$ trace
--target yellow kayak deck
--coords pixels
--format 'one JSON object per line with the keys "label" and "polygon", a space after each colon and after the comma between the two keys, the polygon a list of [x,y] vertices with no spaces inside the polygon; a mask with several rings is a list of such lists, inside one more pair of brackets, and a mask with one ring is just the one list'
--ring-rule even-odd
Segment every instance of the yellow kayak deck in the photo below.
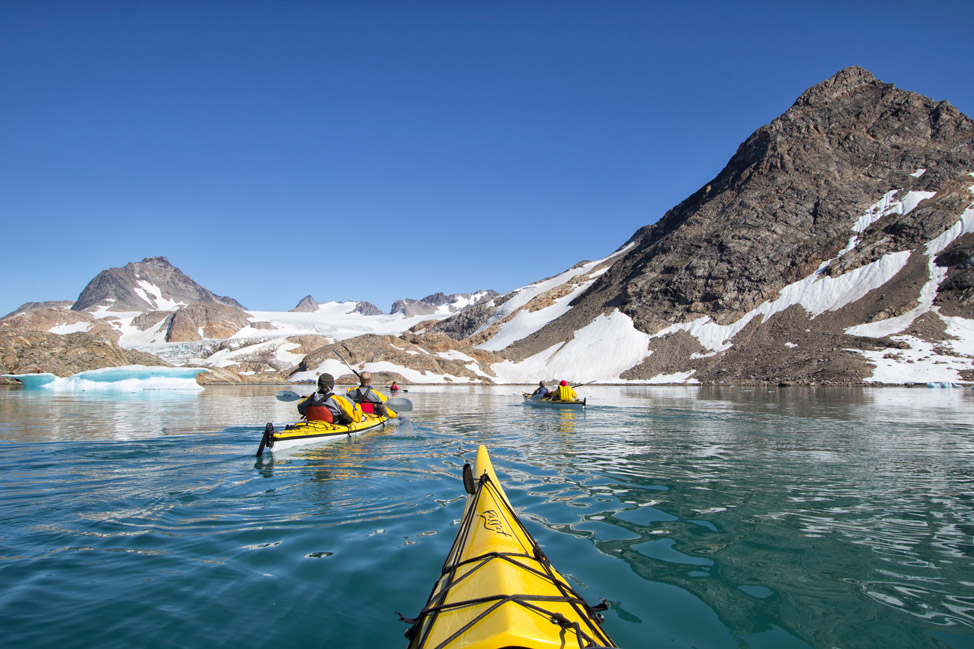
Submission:
{"label": "yellow kayak deck", "polygon": [[464,466],[464,482],[469,494],[458,534],[426,605],[407,633],[410,648],[465,649],[600,647],[616,647],[601,628],[603,605],[591,608],[554,568],[515,513],[498,480],[485,447],[479,446],[474,468]]}
{"label": "yellow kayak deck", "polygon": [[303,421],[293,424],[289,424],[280,429],[275,429],[272,423],[267,424],[257,453],[259,457],[265,448],[278,451],[305,444],[315,443],[358,435],[385,426],[391,417],[365,413],[362,421],[344,425],[329,423],[322,421]]}

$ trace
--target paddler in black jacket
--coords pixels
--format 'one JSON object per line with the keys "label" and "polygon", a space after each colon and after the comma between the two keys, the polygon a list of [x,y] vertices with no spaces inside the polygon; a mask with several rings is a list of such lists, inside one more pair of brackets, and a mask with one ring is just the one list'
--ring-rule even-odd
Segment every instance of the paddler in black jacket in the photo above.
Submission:
{"label": "paddler in black jacket", "polygon": [[[350,388],[346,393],[347,397],[354,402],[358,404],[371,404],[374,413],[380,415],[386,415],[393,419],[398,415],[384,404],[389,399],[384,395],[371,387],[372,377],[370,372],[365,371],[359,375],[360,381],[360,385],[356,388]],[[363,411],[369,412],[368,408],[363,406]]]}
{"label": "paddler in black jacket", "polygon": [[546,386],[546,382],[542,379],[539,383],[539,387],[533,392],[531,396],[538,399],[545,398],[550,392]]}
{"label": "paddler in black jacket", "polygon": [[334,378],[331,374],[325,373],[319,376],[317,382],[318,390],[299,403],[297,407],[300,414],[310,421],[329,421],[336,424],[345,425],[362,420],[361,409],[355,406],[343,397],[334,394],[333,390],[335,382]]}

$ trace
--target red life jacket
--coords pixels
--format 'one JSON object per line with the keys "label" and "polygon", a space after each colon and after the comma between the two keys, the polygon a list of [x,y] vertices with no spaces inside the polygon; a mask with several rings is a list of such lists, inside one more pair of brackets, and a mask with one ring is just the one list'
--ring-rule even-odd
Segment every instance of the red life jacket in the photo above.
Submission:
{"label": "red life jacket", "polygon": [[327,407],[322,405],[323,406],[309,406],[305,411],[304,417],[309,421],[322,421],[328,423],[333,423],[333,416],[331,412]]}

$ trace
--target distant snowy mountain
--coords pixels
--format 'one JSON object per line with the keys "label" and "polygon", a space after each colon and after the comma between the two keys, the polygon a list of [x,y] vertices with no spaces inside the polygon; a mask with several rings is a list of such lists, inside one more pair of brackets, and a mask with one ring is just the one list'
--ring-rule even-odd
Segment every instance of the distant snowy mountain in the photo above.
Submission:
{"label": "distant snowy mountain", "polygon": [[[289,312],[247,311],[231,298],[222,298],[205,289],[160,256],[101,272],[86,286],[78,301],[28,303],[0,320],[0,329],[36,331],[58,334],[91,333],[122,348],[155,354],[162,362],[227,369],[247,377],[276,375],[283,381],[282,373],[294,370],[308,353],[331,343],[365,335],[397,336],[421,323],[445,318],[477,299],[496,294],[492,291],[446,296],[441,293],[419,300],[400,300],[404,304],[436,305],[407,315],[405,310],[387,315],[367,301],[318,303],[310,294]],[[72,366],[74,372],[95,369],[82,364]],[[1,369],[12,373],[21,372],[15,364]]]}
{"label": "distant snowy mountain", "polygon": [[447,316],[462,310],[470,306],[486,302],[498,295],[495,291],[489,290],[475,293],[467,293],[447,295],[441,292],[425,297],[419,300],[407,299],[396,301],[392,306],[390,313],[402,313],[408,318],[416,315],[439,316]]}
{"label": "distant snowy mountain", "polygon": [[862,68],[848,68],[805,92],[786,113],[752,135],[717,177],[650,227],[642,228],[614,255],[508,294],[477,314],[472,310],[431,327],[506,357],[508,362],[491,367],[503,381],[527,382],[539,376],[563,376],[577,381],[817,384],[950,382],[974,380],[974,123],[951,106],[882,83]]}
{"label": "distant snowy mountain", "polygon": [[360,370],[369,369],[379,382],[450,383],[533,383],[540,379],[566,379],[573,382],[822,385],[974,382],[974,122],[951,106],[883,83],[861,68],[848,68],[803,93],[787,112],[751,135],[714,179],[605,258],[586,262],[503,295],[486,292],[398,301],[390,314],[377,314],[360,301],[317,303],[310,295],[290,312],[246,311],[228,299],[200,293],[154,258],[96,279],[72,308],[50,303],[21,309],[0,321],[0,327],[94,333],[127,349],[150,352],[175,365],[203,366],[257,380],[275,376],[312,381],[321,371],[354,381],[335,351]]}
{"label": "distant snowy mountain", "polygon": [[[309,294],[303,298],[294,308],[289,311],[293,312],[305,312],[312,313],[318,310],[320,304]],[[382,311],[372,303],[365,301],[356,302],[353,311],[365,315],[381,315]]]}
{"label": "distant snowy mountain", "polygon": [[156,311],[169,311],[193,303],[214,303],[241,309],[242,305],[231,298],[218,296],[198,284],[169,262],[165,257],[148,257],[139,262],[127,264],[120,268],[112,268],[101,272],[87,285],[71,308],[76,311],[91,311],[101,310],[113,312]]}

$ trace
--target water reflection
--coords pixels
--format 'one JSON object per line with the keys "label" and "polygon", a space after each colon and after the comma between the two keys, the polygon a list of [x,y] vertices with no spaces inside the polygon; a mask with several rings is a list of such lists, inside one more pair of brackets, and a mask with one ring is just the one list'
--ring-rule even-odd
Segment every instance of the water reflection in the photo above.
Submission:
{"label": "water reflection", "polygon": [[273,386],[211,386],[200,392],[172,391],[113,392],[109,391],[59,392],[44,390],[24,390],[19,388],[0,386],[0,437],[8,440],[33,441],[97,439],[129,440],[153,438],[162,435],[190,434],[217,431],[229,426],[242,425],[252,426],[269,421],[293,421],[297,416],[294,404],[277,401],[273,395],[281,388]]}
{"label": "water reflection", "polygon": [[[929,634],[912,627],[904,631],[903,614],[946,628],[974,628],[974,600],[961,593],[974,585],[971,558],[972,481],[969,470],[974,453],[971,395],[963,391],[929,392],[923,389],[772,389],[684,388],[650,389],[629,387],[608,395],[608,388],[592,388],[588,398],[595,405],[580,417],[518,408],[514,399],[506,410],[493,405],[505,421],[479,433],[480,439],[501,448],[494,453],[526,517],[551,529],[589,539],[605,555],[623,559],[645,582],[670,584],[694,595],[721,616],[737,637],[758,644],[772,638],[782,646],[829,646],[841,637],[843,647],[873,647],[878,638],[893,647],[933,646]],[[452,413],[444,427],[462,435],[474,434],[475,423]],[[646,616],[627,599],[621,606],[636,620]],[[863,619],[874,621],[865,635],[861,628]]]}
{"label": "water reflection", "polygon": [[[34,573],[49,575],[49,586],[15,591],[0,611],[45,610],[43,600],[80,584],[122,575],[92,598],[82,593],[57,610],[79,612],[64,623],[102,632],[89,607],[107,598],[113,616],[129,597],[147,611],[164,610],[207,629],[242,589],[256,603],[275,601],[254,624],[237,616],[218,630],[267,633],[268,643],[287,644],[285,632],[303,634],[315,643],[362,647],[400,643],[402,629],[374,622],[379,613],[421,606],[445,555],[464,499],[459,470],[482,442],[488,446],[508,495],[553,562],[589,599],[610,598],[606,627],[620,646],[738,647],[970,647],[974,638],[974,478],[974,408],[969,391],[583,386],[590,406],[585,412],[526,408],[516,387],[410,387],[412,419],[395,429],[253,458],[264,423],[294,421],[294,405],[275,401],[276,388],[210,388],[198,395],[151,395],[121,400],[33,397],[0,389],[2,518],[5,523],[4,577],[29,584]],[[319,611],[353,608],[354,623],[337,630],[321,627]],[[18,621],[21,640],[42,627]],[[203,564],[228,570],[194,579]],[[123,626],[118,645],[139,643]],[[138,610],[127,610],[140,630],[147,621]],[[152,566],[151,582],[139,571],[139,565]]]}

